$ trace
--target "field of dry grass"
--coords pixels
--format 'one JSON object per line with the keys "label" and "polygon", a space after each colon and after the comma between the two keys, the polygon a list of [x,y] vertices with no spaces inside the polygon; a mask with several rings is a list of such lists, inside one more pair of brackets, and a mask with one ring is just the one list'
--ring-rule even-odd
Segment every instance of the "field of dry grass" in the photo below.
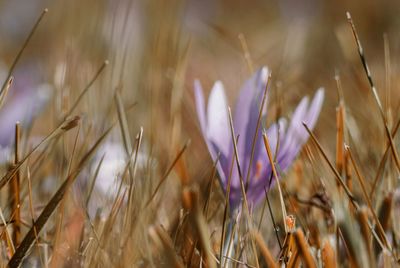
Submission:
{"label": "field of dry grass", "polygon": [[400,4],[395,0],[371,1],[269,0],[265,1],[129,0],[0,0],[0,163],[0,267],[397,267],[400,263],[400,169],[399,108]]}

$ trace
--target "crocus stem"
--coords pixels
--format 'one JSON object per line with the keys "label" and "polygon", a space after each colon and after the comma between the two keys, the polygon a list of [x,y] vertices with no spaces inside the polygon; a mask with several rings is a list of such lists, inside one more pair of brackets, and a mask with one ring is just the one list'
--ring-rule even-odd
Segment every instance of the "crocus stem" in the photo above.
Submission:
{"label": "crocus stem", "polygon": [[222,252],[221,261],[221,267],[226,267],[228,260],[227,258],[230,258],[234,251],[234,246],[232,245],[233,239],[234,229],[234,225],[235,225],[232,219],[231,218],[228,222],[228,225],[226,229],[224,230],[226,231],[225,236],[224,247]]}
{"label": "crocus stem", "polygon": [[[234,259],[235,259],[235,255],[236,251],[235,249],[238,243],[237,223],[238,223],[240,215],[233,213],[230,218],[229,219],[227,228],[225,230],[225,234],[224,245],[221,258],[221,266],[219,267],[232,267],[227,264]],[[238,215],[236,218],[232,216],[233,215]]]}

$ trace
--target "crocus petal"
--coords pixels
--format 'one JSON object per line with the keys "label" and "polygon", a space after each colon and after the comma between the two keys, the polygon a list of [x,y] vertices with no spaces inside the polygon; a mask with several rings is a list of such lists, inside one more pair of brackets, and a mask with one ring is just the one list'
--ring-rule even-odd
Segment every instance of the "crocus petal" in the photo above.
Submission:
{"label": "crocus petal", "polygon": [[241,88],[239,96],[235,106],[234,121],[235,132],[240,136],[244,137],[248,128],[251,127],[255,128],[254,122],[249,122],[249,120],[253,121],[257,121],[259,110],[259,106],[261,101],[262,93],[265,88],[265,84],[268,76],[268,69],[264,67],[254,74],[250,79],[246,81],[243,87]]}
{"label": "crocus petal", "polygon": [[[243,85],[236,104],[234,120],[234,129],[239,138],[237,146],[243,179],[246,180],[248,174],[251,181],[245,182],[248,186],[246,195],[250,206],[255,206],[264,196],[264,191],[269,189],[275,179],[270,181],[272,171],[262,139],[261,126],[256,133],[258,115],[268,72],[264,67]],[[227,105],[224,90],[221,82],[217,82],[211,91],[206,114],[205,110],[204,99],[200,83],[196,80],[195,87],[196,107],[202,131],[212,158],[215,160],[219,152],[220,158],[217,167],[223,188],[226,193],[232,161],[233,149],[227,115]],[[276,161],[278,165],[278,172],[285,171],[293,161],[308,138],[301,122],[305,121],[312,129],[315,125],[323,103],[324,93],[321,88],[315,95],[310,105],[307,97],[303,98],[294,112],[289,126],[285,119],[281,119],[276,123],[272,124],[266,133],[269,139],[270,146],[273,154],[277,151]],[[240,204],[242,196],[238,170],[234,163],[229,200],[231,209],[237,208]],[[249,166],[254,137],[255,135],[254,159],[251,166]]]}
{"label": "crocus petal", "polygon": [[[301,123],[304,122],[305,122],[310,129],[313,129],[316,123],[319,116],[319,114],[321,110],[324,97],[324,91],[321,87],[316,93],[309,107],[307,112],[304,116]],[[297,130],[297,136],[299,140],[300,141],[296,144],[299,148],[306,142],[309,136],[309,135],[303,125],[301,124],[301,125]]]}
{"label": "crocus petal", "polygon": [[[278,122],[271,125],[267,132],[266,132],[269,142],[272,153],[275,154],[278,141],[278,136],[280,145],[283,141],[286,130],[287,122],[285,118],[280,118]],[[265,147],[264,150],[260,150],[265,152]],[[278,135],[279,132],[279,137]]]}
{"label": "crocus petal", "polygon": [[[251,154],[251,148],[257,125],[257,122],[260,106],[262,99],[262,94],[265,88],[268,75],[268,69],[265,67],[259,70],[252,78],[246,81],[240,92],[235,108],[234,127],[236,135],[239,135],[239,139],[237,144],[243,177],[247,175],[248,164]],[[256,145],[260,144],[261,128],[260,128],[257,134],[257,139],[255,150],[256,148],[255,155],[260,147]]]}
{"label": "crocus petal", "polygon": [[[254,159],[252,169],[253,170],[251,179],[252,177],[251,185],[255,187],[265,187],[260,185],[264,184],[263,181],[265,176],[265,172],[269,169],[270,162],[267,154],[263,140],[262,135],[260,135],[260,142],[256,145],[259,147]],[[280,118],[278,123],[273,123],[270,127],[266,132],[273,157],[275,158],[276,148],[278,142],[279,141],[280,145],[284,139],[286,128],[286,121],[284,118]],[[277,137],[279,132],[279,138]]]}
{"label": "crocus petal", "polygon": [[271,167],[268,163],[266,167],[261,176],[261,178],[257,183],[257,184],[250,186],[247,195],[248,202],[254,205],[258,204],[265,196],[265,191],[267,191],[273,186],[275,182],[275,178],[273,176],[270,184],[270,180],[272,173],[272,169]]}
{"label": "crocus petal", "polygon": [[[262,148],[257,158],[258,163],[262,165],[261,167],[260,176],[257,180],[252,183],[251,187],[251,191],[248,192],[249,200],[252,200],[255,204],[259,202],[264,196],[264,189],[269,190],[270,186],[274,185],[274,177],[272,182],[269,181],[272,173],[272,169],[270,163],[265,147],[264,143],[262,143]],[[274,157],[278,143],[278,132],[279,134],[279,143],[281,144],[284,140],[286,130],[287,122],[285,118],[280,118],[278,123],[273,123],[270,127],[266,132],[272,153]]]}
{"label": "crocus petal", "polygon": [[307,141],[309,135],[308,134],[306,130],[302,124],[303,122],[307,122],[306,123],[310,129],[313,129],[316,123],[319,116],[319,114],[321,110],[324,97],[324,91],[323,89],[319,89],[316,93],[306,113],[303,118],[299,118],[301,124],[299,124],[294,133],[295,137],[297,140],[296,147],[298,151],[302,145]]}
{"label": "crocus petal", "polygon": [[[219,161],[217,164],[217,169],[220,176],[221,183],[222,185],[226,184],[228,171],[228,155],[226,155],[226,152],[222,153],[220,143],[218,139],[214,139],[210,138],[209,128],[206,117],[205,104],[202,86],[197,79],[194,84],[194,91],[196,108],[201,130],[205,141],[207,145],[210,154],[214,162],[216,160],[219,152],[221,153],[220,156]],[[214,88],[211,93],[210,98],[213,102],[217,102],[217,100],[221,94],[221,93],[218,93],[218,88]],[[212,114],[213,112],[211,106],[216,105],[216,103],[208,104],[208,108]],[[223,102],[226,102],[224,95],[222,91]],[[213,123],[211,123],[211,129],[215,130]],[[211,117],[210,121],[212,122],[215,118]]]}
{"label": "crocus petal", "polygon": [[[291,130],[290,137],[289,135],[285,137],[285,143],[287,144],[279,156],[279,160],[278,161],[281,169],[286,170],[290,165],[296,157],[300,150],[302,146],[308,139],[308,134],[302,124],[303,121],[306,121],[311,129],[314,127],[317,119],[321,110],[324,97],[324,93],[323,89],[319,89],[315,95],[309,108],[307,108],[306,112],[302,111],[297,114],[297,116],[293,116],[291,124],[293,127]],[[298,106],[295,113],[299,110]],[[296,122],[293,121],[296,120]]]}
{"label": "crocus petal", "polygon": [[[297,136],[296,136],[299,129],[303,127],[302,125],[302,121],[305,117],[307,113],[308,109],[308,101],[309,103],[308,97],[304,97],[297,107],[294,112],[284,140],[281,147],[280,154],[278,158],[284,157],[281,155],[286,155],[289,150],[298,142],[297,140]],[[284,169],[284,166],[280,168]]]}
{"label": "crocus petal", "polygon": [[214,143],[218,150],[222,154],[226,156],[229,154],[230,146],[231,142],[228,122],[227,107],[226,97],[224,91],[223,84],[219,81],[217,81],[214,86],[210,94],[208,103],[207,112],[207,135],[208,139]]}
{"label": "crocus petal", "polygon": [[206,124],[205,103],[204,99],[203,90],[200,81],[196,80],[195,79],[194,86],[194,91],[196,108],[201,130],[204,137],[206,140]]}
{"label": "crocus petal", "polygon": [[308,127],[312,129],[315,125],[319,116],[322,106],[324,98],[324,89],[320,88],[315,94],[305,119],[304,120]]}

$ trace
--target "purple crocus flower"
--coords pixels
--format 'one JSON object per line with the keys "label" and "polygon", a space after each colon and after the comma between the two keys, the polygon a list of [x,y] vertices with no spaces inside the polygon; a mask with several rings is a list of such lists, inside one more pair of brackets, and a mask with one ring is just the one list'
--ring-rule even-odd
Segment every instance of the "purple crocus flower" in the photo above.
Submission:
{"label": "purple crocus flower", "polygon": [[[239,136],[237,145],[241,169],[244,182],[248,184],[247,193],[247,200],[252,207],[264,198],[264,189],[269,189],[269,181],[272,171],[262,139],[262,126],[258,131],[255,145],[254,156],[250,169],[249,182],[246,181],[251,155],[253,138],[257,127],[257,121],[262,99],[262,95],[266,85],[268,74],[268,70],[264,67],[255,73],[243,86],[236,104],[233,122],[235,134]],[[226,192],[230,171],[232,170],[231,186],[229,199],[231,209],[238,207],[242,197],[239,174],[236,165],[231,166],[234,154],[227,112],[227,103],[223,85],[220,81],[215,83],[210,94],[206,112],[203,92],[200,82],[196,80],[194,84],[196,107],[202,133],[212,158],[215,162],[219,152],[220,156],[217,167],[222,187]],[[321,109],[324,97],[324,89],[319,89],[310,104],[308,97],[304,97],[295,110],[289,124],[284,117],[279,119],[277,123],[272,124],[266,132],[273,153],[275,154],[279,134],[279,146],[276,158],[276,163],[280,171],[286,171],[299,153],[302,146],[308,139],[308,135],[302,124],[303,120],[312,129],[315,125]],[[267,111],[263,111],[264,116]]]}

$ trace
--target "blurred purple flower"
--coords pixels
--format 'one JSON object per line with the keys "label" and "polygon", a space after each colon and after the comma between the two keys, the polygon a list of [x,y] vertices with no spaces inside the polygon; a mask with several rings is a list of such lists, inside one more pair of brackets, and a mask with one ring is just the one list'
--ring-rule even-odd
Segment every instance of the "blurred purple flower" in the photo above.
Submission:
{"label": "blurred purple flower", "polygon": [[[49,101],[51,94],[51,85],[40,83],[39,78],[39,72],[34,64],[27,64],[22,67],[17,69],[14,74],[14,82],[11,87],[3,105],[0,109],[0,150],[10,151],[6,149],[14,143],[15,127],[16,122],[19,121],[24,129],[29,128],[35,118],[42,110]],[[0,81],[4,81],[7,73],[6,68],[0,68]],[[6,157],[0,157],[0,163],[7,161]]]}
{"label": "blurred purple flower", "polygon": [[[202,87],[200,82],[196,80],[194,84],[196,107],[202,133],[212,158],[215,162],[219,152],[220,156],[217,167],[222,187],[226,192],[230,172],[232,168],[231,188],[229,197],[231,209],[238,207],[242,198],[239,175],[236,165],[232,169],[233,149],[227,112],[227,103],[222,82],[217,81],[211,91],[206,112]],[[266,131],[272,151],[275,155],[279,132],[279,146],[276,159],[277,169],[283,172],[287,170],[298,154],[302,146],[308,140],[308,135],[302,124],[304,120],[310,128],[314,128],[321,109],[324,97],[324,89],[319,89],[310,104],[308,97],[304,97],[296,108],[289,125],[283,117],[276,122]],[[262,99],[262,95],[265,88],[268,75],[268,68],[262,68],[253,75],[243,86],[236,104],[233,122],[235,133],[239,138],[237,146],[243,179],[245,184],[251,156],[252,143],[257,127],[257,121]],[[257,134],[253,161],[251,166],[247,192],[248,203],[253,206],[264,198],[264,189],[269,189],[269,181],[272,171],[262,139],[262,127],[260,127]],[[266,111],[262,111],[265,117]]]}

